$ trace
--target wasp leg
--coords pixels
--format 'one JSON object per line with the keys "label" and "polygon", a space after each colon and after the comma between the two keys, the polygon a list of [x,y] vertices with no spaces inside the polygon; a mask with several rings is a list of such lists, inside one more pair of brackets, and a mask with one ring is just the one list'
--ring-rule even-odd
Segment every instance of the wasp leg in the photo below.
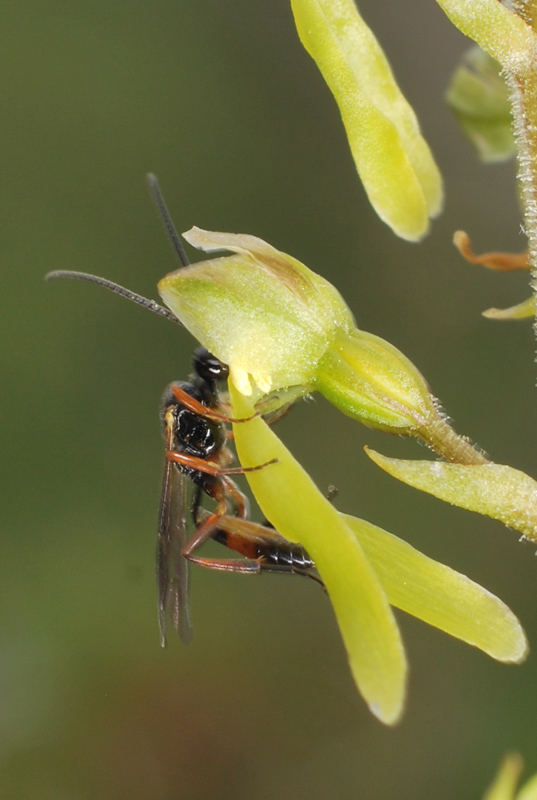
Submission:
{"label": "wasp leg", "polygon": [[181,550],[181,555],[188,559],[192,554],[198,548],[211,537],[218,525],[219,521],[226,513],[228,509],[227,497],[223,494],[220,498],[218,504],[217,509],[208,516],[197,528],[193,535]]}
{"label": "wasp leg", "polygon": [[247,472],[256,471],[272,464],[278,463],[278,459],[275,458],[262,464],[251,467],[224,468],[218,463],[172,450],[167,450],[166,457],[170,460],[179,464],[204,473],[216,476],[225,475],[243,474]]}
{"label": "wasp leg", "polygon": [[172,384],[170,388],[175,398],[183,407],[196,414],[205,418],[220,421],[238,423],[249,421],[259,416],[259,411],[249,417],[240,419],[231,417],[203,404],[194,398],[185,390],[179,386]]}
{"label": "wasp leg", "polygon": [[247,519],[249,515],[249,508],[248,499],[246,496],[230,478],[223,476],[222,480],[226,496],[232,500],[235,507],[235,515],[242,519]]}
{"label": "wasp leg", "polygon": [[[276,423],[288,413],[294,404],[294,402],[289,402],[282,406],[278,409],[270,414],[266,417],[265,421],[268,425],[272,425]],[[257,412],[262,414],[262,412]]]}
{"label": "wasp leg", "polygon": [[183,555],[191,562],[199,565],[211,570],[231,572],[242,574],[259,574],[263,571],[286,574],[294,574],[311,579],[320,585],[323,590],[326,591],[324,583],[318,576],[307,570],[285,565],[277,565],[265,563],[261,560],[247,559],[243,560],[231,559],[215,559],[186,555],[184,550]]}
{"label": "wasp leg", "polygon": [[250,559],[243,560],[231,559],[214,559],[192,556],[185,556],[190,562],[195,563],[209,569],[219,571],[233,572],[245,574],[259,574],[262,570],[262,566],[258,561]]}

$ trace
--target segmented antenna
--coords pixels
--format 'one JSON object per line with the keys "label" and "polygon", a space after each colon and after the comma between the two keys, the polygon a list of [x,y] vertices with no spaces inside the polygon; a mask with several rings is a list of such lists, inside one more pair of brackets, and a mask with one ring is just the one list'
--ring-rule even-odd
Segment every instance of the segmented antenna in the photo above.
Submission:
{"label": "segmented antenna", "polygon": [[153,173],[148,173],[147,178],[149,188],[156,204],[159,214],[165,226],[173,247],[179,259],[184,267],[189,266],[190,262],[185,251],[180,238],[176,230],[160,189],[157,177]]}
{"label": "segmented antenna", "polygon": [[68,279],[79,280],[97,284],[104,287],[117,294],[140,305],[149,310],[178,324],[182,324],[178,318],[168,309],[160,305],[153,300],[144,297],[116,283],[101,277],[82,272],[66,270],[56,270],[48,273],[45,277],[46,281],[58,279]]}
{"label": "segmented antenna", "polygon": [[[144,307],[149,310],[178,324],[182,324],[178,318],[171,311],[152,300],[144,297],[116,283],[101,277],[82,272],[67,270],[58,270],[48,273],[45,277],[46,281],[57,279],[68,279],[79,280],[97,284]],[[148,173],[147,178],[150,190],[175,251],[184,267],[189,266],[190,263],[165,203],[157,178],[154,174]]]}

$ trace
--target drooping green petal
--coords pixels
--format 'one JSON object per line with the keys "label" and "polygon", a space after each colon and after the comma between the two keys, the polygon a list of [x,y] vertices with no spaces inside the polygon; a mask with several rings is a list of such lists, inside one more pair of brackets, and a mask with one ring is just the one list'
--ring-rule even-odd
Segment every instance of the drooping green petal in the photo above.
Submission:
{"label": "drooping green petal", "polygon": [[537,540],[537,482],[524,473],[508,466],[489,463],[482,465],[464,465],[439,462],[404,460],[386,457],[370,449],[366,449],[368,456],[383,469],[394,477],[416,488],[429,493],[452,504],[493,518],[518,531],[531,540]]}
{"label": "drooping green petal", "polygon": [[[256,418],[248,422],[234,424],[233,429],[238,455],[243,466],[256,466],[277,457],[278,462],[247,474],[248,481],[263,512],[286,538],[302,543],[315,561],[331,599],[347,651],[352,673],[359,689],[374,714],[386,724],[394,724],[402,713],[405,695],[406,660],[398,628],[382,588],[355,537],[342,518],[315,486],[307,474],[261,418]],[[246,417],[252,414],[252,403],[238,393],[230,380],[230,389],[234,417]]]}
{"label": "drooping green petal", "polygon": [[482,650],[499,661],[519,663],[527,655],[527,642],[524,632],[515,616],[503,602],[467,577],[428,557],[397,537],[368,522],[344,515],[344,519],[356,536],[385,591],[390,604]]}
{"label": "drooping green petal", "polygon": [[533,296],[514,306],[504,309],[491,308],[481,313],[485,317],[496,320],[515,320],[526,319],[535,317],[536,311],[536,300]]}
{"label": "drooping green petal", "polygon": [[452,22],[461,32],[470,37],[505,68],[516,73],[530,66],[534,60],[537,46],[537,37],[531,28],[518,16],[496,0],[436,0]]}
{"label": "drooping green petal", "polygon": [[479,47],[473,45],[464,56],[462,64],[457,68],[452,78],[446,97],[447,101],[465,134],[475,147],[479,156],[484,162],[493,163],[507,160],[515,155],[517,150],[512,129],[511,106],[507,86],[501,74],[498,62]]}
{"label": "drooping green petal", "polygon": [[501,764],[493,783],[484,796],[483,800],[514,800],[516,789],[523,767],[523,762],[521,757],[517,753],[512,753],[505,757]]}
{"label": "drooping green petal", "polygon": [[415,242],[427,232],[428,218],[439,213],[442,205],[442,187],[440,175],[427,145],[421,135],[415,114],[399,90],[387,60],[377,41],[358,13],[353,0],[290,0],[301,42],[316,62],[338,104],[356,166],[370,200],[379,216],[401,237]]}

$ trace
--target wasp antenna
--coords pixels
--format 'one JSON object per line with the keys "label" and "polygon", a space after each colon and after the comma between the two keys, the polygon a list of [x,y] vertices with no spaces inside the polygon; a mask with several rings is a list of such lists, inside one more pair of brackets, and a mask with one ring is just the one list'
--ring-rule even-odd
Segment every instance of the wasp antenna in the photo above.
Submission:
{"label": "wasp antenna", "polygon": [[164,224],[175,251],[181,262],[184,267],[189,266],[190,262],[184,248],[180,238],[176,230],[160,189],[157,177],[153,173],[148,173],[147,178],[150,191],[155,202],[160,216]]}
{"label": "wasp antenna", "polygon": [[79,280],[97,284],[131,301],[140,305],[149,310],[178,324],[182,324],[180,321],[171,311],[152,300],[144,297],[122,286],[104,278],[90,274],[82,272],[66,270],[56,270],[48,273],[45,277],[46,281],[58,279],[68,279]]}

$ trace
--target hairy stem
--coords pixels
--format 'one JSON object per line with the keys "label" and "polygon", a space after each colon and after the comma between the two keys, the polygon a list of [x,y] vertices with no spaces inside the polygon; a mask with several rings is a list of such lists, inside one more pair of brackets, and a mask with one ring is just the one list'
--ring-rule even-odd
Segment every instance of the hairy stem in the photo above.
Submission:
{"label": "hairy stem", "polygon": [[516,73],[505,70],[506,79],[510,88],[514,126],[514,131],[518,149],[518,176],[524,216],[524,227],[528,240],[529,262],[532,268],[532,285],[534,293],[537,294],[537,65],[532,65],[527,69]]}

